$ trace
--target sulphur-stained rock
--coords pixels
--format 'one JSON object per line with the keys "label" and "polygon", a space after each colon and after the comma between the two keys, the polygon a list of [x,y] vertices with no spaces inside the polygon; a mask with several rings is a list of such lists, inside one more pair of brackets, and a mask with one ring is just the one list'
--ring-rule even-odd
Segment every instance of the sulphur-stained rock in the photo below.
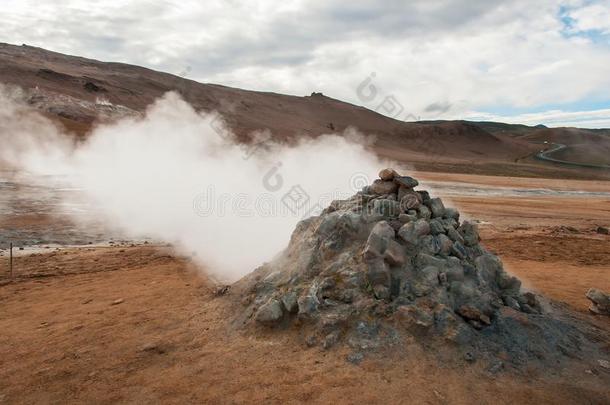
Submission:
{"label": "sulphur-stained rock", "polygon": [[589,309],[592,313],[599,315],[610,315],[610,295],[605,293],[600,290],[591,288],[587,291],[586,296],[591,302]]}

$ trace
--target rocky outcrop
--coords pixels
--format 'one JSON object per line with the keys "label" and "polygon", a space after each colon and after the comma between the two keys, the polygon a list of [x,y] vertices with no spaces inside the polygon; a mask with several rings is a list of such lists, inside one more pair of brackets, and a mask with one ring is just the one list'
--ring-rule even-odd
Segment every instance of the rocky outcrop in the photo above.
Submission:
{"label": "rocky outcrop", "polygon": [[501,260],[481,245],[477,223],[461,220],[456,208],[446,207],[440,198],[430,196],[426,191],[413,189],[420,184],[412,177],[401,176],[392,169],[385,169],[374,183],[347,200],[335,201],[319,215],[300,222],[292,235],[289,246],[277,259],[258,269],[243,281],[246,309],[240,319],[246,324],[280,327],[292,325],[302,328],[308,346],[319,344],[325,350],[342,341],[358,352],[394,344],[407,336],[423,338],[426,345],[434,341],[451,342],[471,351],[494,353],[509,351],[518,357],[556,355],[560,344],[563,352],[576,350],[577,339],[570,335],[571,327],[546,315],[539,296],[521,290],[521,282],[504,270]]}

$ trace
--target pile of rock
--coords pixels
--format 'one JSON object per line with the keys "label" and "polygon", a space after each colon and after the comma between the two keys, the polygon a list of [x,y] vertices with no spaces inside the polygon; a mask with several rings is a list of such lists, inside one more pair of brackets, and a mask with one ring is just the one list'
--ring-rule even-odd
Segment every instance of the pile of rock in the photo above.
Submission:
{"label": "pile of rock", "polygon": [[261,267],[236,285],[248,310],[240,312],[239,322],[277,328],[295,326],[304,327],[305,343],[327,349],[342,340],[358,352],[398,342],[405,336],[425,336],[427,342],[437,339],[492,352],[509,350],[527,357],[535,351],[539,357],[559,343],[567,351],[576,350],[567,325],[544,316],[538,296],[521,290],[521,281],[504,271],[501,261],[481,246],[477,224],[461,220],[457,209],[446,207],[440,198],[432,198],[427,191],[415,190],[419,182],[412,177],[402,176],[390,168],[380,171],[379,179],[349,199],[334,202],[319,215],[300,222],[292,235],[289,246],[276,260]]}

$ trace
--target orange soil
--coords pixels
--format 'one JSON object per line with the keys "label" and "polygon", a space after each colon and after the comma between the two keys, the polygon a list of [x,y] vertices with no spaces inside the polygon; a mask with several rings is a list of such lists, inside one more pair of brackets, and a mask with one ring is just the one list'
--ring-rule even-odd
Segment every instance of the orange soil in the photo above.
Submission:
{"label": "orange soil", "polygon": [[[400,350],[369,357],[358,367],[345,362],[345,348],[322,351],[318,348],[306,348],[296,330],[273,333],[246,334],[231,326],[232,303],[240,297],[214,295],[214,285],[189,262],[178,258],[166,247],[125,247],[69,249],[15,258],[17,281],[11,282],[5,277],[6,255],[0,259],[0,403],[142,403],[153,402],[176,403],[446,403],[610,403],[610,373],[596,364],[578,365],[540,375],[526,369],[522,375],[502,374],[492,377],[483,371],[485,363],[459,367],[423,352],[417,344],[408,344]],[[490,222],[482,226],[483,243],[501,256],[508,270],[518,274],[527,285],[586,314],[587,302],[583,295],[592,285],[610,291],[610,237],[591,232],[595,223],[609,223],[608,201],[505,198],[480,200],[462,197],[453,201],[467,215]],[[588,316],[598,325],[610,331],[610,319]],[[560,227],[574,225],[575,231]]]}

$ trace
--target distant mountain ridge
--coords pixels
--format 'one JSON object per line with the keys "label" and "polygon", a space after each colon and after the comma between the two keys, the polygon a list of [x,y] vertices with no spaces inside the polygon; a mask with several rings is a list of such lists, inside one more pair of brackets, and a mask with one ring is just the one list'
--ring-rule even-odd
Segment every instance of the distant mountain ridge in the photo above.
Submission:
{"label": "distant mountain ridge", "polygon": [[567,177],[604,177],[598,171],[557,166],[533,159],[544,141],[574,145],[575,160],[586,161],[590,152],[597,162],[610,147],[610,130],[595,130],[568,128],[551,128],[490,122],[448,121],[425,121],[405,122],[393,119],[366,108],[331,98],[318,93],[303,97],[238,89],[220,85],[201,83],[178,76],[128,64],[100,61],[62,54],[34,47],[0,44],[0,82],[19,86],[31,92],[30,104],[60,121],[69,129],[84,136],[99,117],[108,118],[141,112],[157,98],[169,91],[177,91],[198,110],[220,112],[241,140],[247,142],[252,131],[269,129],[276,139],[289,142],[303,136],[314,137],[327,133],[344,131],[347,127],[354,127],[363,133],[376,137],[372,147],[382,156],[411,164],[421,170],[446,170],[490,174],[503,174],[545,176],[558,172]]}

